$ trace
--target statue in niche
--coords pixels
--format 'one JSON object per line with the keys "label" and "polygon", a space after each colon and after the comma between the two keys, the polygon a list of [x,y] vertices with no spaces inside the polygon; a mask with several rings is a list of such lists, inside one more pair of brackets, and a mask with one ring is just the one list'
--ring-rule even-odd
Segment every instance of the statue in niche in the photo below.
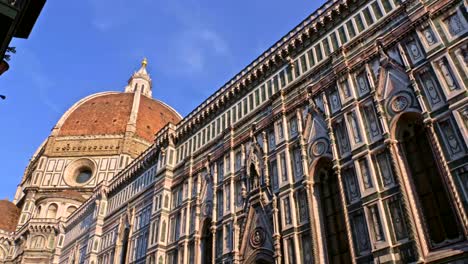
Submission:
{"label": "statue in niche", "polygon": [[436,42],[436,40],[433,32],[431,28],[429,27],[423,31],[423,36],[424,34],[425,39],[429,46],[434,45]]}
{"label": "statue in niche", "polygon": [[285,214],[285,220],[286,224],[290,224],[291,223],[290,208],[290,203],[289,198],[287,198],[284,200]]}
{"label": "statue in niche", "polygon": [[428,93],[431,100],[432,104],[436,104],[440,102],[440,98],[437,92],[433,81],[429,74],[425,74],[423,78],[424,78],[424,85]]}
{"label": "statue in niche", "polygon": [[339,109],[340,105],[339,104],[339,100],[336,92],[333,92],[331,96],[332,106],[333,110],[335,110]]}
{"label": "statue in niche", "polygon": [[464,27],[462,22],[458,14],[454,14],[448,18],[448,24],[449,30],[451,35],[454,36],[458,34],[464,30]]}
{"label": "statue in niche", "polygon": [[349,146],[348,141],[346,137],[346,134],[344,130],[343,123],[338,123],[337,126],[338,142],[340,146],[341,152],[344,153],[348,151],[349,151]]}
{"label": "statue in niche", "polygon": [[414,60],[418,60],[421,56],[420,50],[419,50],[418,46],[417,46],[415,41],[410,42],[409,44],[411,55],[413,59]]}
{"label": "statue in niche", "polygon": [[251,171],[250,175],[251,179],[251,185],[250,183],[251,190],[256,189],[259,187],[258,173],[253,165],[252,164],[250,169]]}
{"label": "statue in niche", "polygon": [[348,83],[346,80],[342,82],[342,88],[345,98],[347,98],[351,96],[350,90],[349,87]]}
{"label": "statue in niche", "polygon": [[446,122],[440,123],[440,125],[442,129],[443,130],[447,141],[451,151],[452,155],[459,154],[457,153],[461,152],[461,148],[459,144],[452,126],[451,127],[450,121],[447,120]]}
{"label": "statue in niche", "polygon": [[364,160],[360,162],[360,166],[361,172],[363,179],[364,186],[367,190],[368,189],[373,187],[369,172],[366,161],[365,162]]}
{"label": "statue in niche", "polygon": [[347,177],[346,177],[349,189],[350,197],[349,196],[351,202],[357,199],[359,195],[358,194],[357,185],[355,181],[354,176],[349,170],[346,174],[347,174]]}
{"label": "statue in niche", "polygon": [[375,206],[371,206],[370,209],[372,217],[374,234],[375,234],[375,238],[378,242],[379,241],[383,240],[383,237],[382,228],[379,216],[377,211],[377,207]]}
{"label": "statue in niche", "polygon": [[308,215],[307,203],[306,205],[307,198],[305,192],[306,191],[302,191],[300,194],[299,198],[300,216],[301,221],[306,220],[306,219]]}
{"label": "statue in niche", "polygon": [[439,63],[439,67],[442,74],[447,85],[450,90],[453,90],[457,88],[456,85],[455,81],[449,68],[447,64],[444,60],[440,60]]}
{"label": "statue in niche", "polygon": [[367,83],[366,82],[365,78],[363,74],[361,74],[358,78],[359,87],[361,94],[362,94],[368,91]]}
{"label": "statue in niche", "polygon": [[355,143],[359,143],[361,142],[361,138],[357,123],[356,116],[354,112],[352,112],[350,117],[351,121],[351,124],[353,131]]}
{"label": "statue in niche", "polygon": [[392,175],[391,168],[388,162],[387,155],[386,153],[382,153],[377,156],[378,164],[380,168],[381,173],[384,180],[384,186],[387,186],[394,182],[393,181]]}
{"label": "statue in niche", "polygon": [[369,106],[365,112],[365,114],[368,118],[370,124],[370,128],[372,136],[374,137],[378,136],[379,132],[379,131],[376,118],[375,115],[375,113],[371,106]]}

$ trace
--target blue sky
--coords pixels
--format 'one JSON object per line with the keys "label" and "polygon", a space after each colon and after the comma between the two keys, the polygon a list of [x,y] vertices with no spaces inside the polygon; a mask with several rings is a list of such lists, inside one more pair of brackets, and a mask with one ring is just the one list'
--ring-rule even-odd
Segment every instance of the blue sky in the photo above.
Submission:
{"label": "blue sky", "polygon": [[147,57],[149,61],[149,71],[153,80],[153,96],[171,105],[184,116],[320,6],[325,1],[295,0],[238,0],[234,1],[182,0],[105,0],[59,1],[48,0],[28,40],[14,40],[11,45],[17,47],[17,54],[12,55],[11,70],[0,77],[0,94],[7,95],[7,100],[0,102],[0,161],[1,169],[0,199],[7,198],[12,199],[30,158],[64,112],[78,100],[90,94],[105,91],[122,91],[130,75],[137,69],[142,58]]}

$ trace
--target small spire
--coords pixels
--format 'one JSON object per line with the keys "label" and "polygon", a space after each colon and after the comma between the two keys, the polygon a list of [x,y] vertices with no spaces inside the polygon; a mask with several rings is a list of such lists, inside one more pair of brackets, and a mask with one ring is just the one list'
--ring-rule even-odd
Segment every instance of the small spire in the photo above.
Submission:
{"label": "small spire", "polygon": [[144,95],[151,97],[152,93],[151,88],[152,90],[151,84],[152,82],[147,70],[148,61],[146,57],[141,61],[141,65],[140,69],[131,76],[125,89],[125,92],[135,92],[139,91]]}
{"label": "small spire", "polygon": [[144,58],[142,59],[144,60],[142,60],[140,69],[135,73],[137,74],[148,75],[146,67],[147,67],[148,61],[146,57]]}

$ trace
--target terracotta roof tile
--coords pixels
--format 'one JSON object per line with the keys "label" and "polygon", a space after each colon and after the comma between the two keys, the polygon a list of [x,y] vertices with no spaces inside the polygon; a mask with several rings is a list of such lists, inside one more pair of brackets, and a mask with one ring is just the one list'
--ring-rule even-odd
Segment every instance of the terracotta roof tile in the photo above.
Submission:
{"label": "terracotta roof tile", "polygon": [[20,210],[16,205],[11,202],[7,200],[0,200],[0,230],[11,232],[15,231],[19,218],[20,214]]}
{"label": "terracotta roof tile", "polygon": [[[100,135],[111,135],[124,134],[130,117],[133,103],[134,93],[120,93],[116,94],[107,94],[94,97],[86,101],[75,109],[71,113],[64,122],[59,132],[58,136],[77,136]],[[136,135],[148,141],[152,142],[156,133],[169,122],[178,123],[181,118],[176,111],[163,103],[145,96],[141,96],[140,104],[137,117]]]}

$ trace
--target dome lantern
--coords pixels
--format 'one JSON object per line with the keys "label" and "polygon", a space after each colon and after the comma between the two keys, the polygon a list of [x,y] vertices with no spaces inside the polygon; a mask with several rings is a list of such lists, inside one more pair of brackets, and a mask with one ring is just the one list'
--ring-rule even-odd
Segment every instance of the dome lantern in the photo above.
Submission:
{"label": "dome lantern", "polygon": [[141,93],[141,94],[151,98],[152,96],[152,81],[148,73],[146,67],[147,69],[148,62],[147,58],[144,58],[141,63],[141,66],[139,70],[132,75],[128,82],[128,84],[125,89],[125,92],[136,93]]}

